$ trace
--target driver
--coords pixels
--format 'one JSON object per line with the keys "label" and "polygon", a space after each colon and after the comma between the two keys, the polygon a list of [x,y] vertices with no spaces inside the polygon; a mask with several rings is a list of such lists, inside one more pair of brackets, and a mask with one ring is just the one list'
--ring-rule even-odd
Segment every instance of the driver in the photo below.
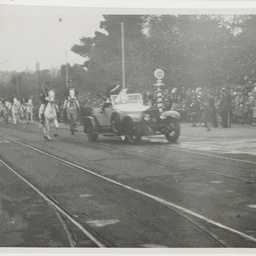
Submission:
{"label": "driver", "polygon": [[109,86],[107,91],[106,94],[106,95],[103,100],[104,100],[103,106],[101,108],[101,112],[102,114],[104,110],[112,105],[110,97],[112,95],[118,95],[120,93],[121,87],[118,79],[114,79],[112,85]]}

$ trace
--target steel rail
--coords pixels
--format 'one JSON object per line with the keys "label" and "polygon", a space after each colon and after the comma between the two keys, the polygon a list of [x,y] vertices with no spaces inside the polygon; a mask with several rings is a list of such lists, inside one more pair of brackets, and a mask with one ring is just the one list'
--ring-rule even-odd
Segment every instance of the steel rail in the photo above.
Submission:
{"label": "steel rail", "polygon": [[[253,179],[242,178],[235,176],[221,173],[213,171],[207,170],[200,168],[196,167],[192,167],[192,169],[190,165],[187,165],[175,162],[172,159],[172,166],[182,167],[187,168],[191,168],[193,171],[199,171],[225,177],[248,182],[255,183],[256,183],[256,181],[252,180]],[[151,161],[151,164],[157,165],[157,166],[161,165],[162,166],[166,166],[162,163],[169,164],[170,164],[170,162],[164,159],[162,159],[160,160],[158,156],[156,157],[155,158],[155,154],[150,153],[152,154],[149,156],[147,156],[143,155],[142,157],[148,161]],[[133,155],[131,156],[135,156],[139,155],[132,150],[127,149],[123,152],[126,154]],[[113,145],[104,145],[100,144],[102,147],[115,149],[119,150],[120,148]],[[155,149],[157,148],[168,149],[160,146],[155,146],[154,150]],[[243,170],[243,171],[252,173],[252,172],[256,174],[256,171],[251,171]],[[151,160],[156,160],[160,162],[161,163],[155,163]],[[142,160],[136,159],[137,161],[141,161]],[[253,162],[251,163],[256,165],[256,163]],[[192,150],[190,153],[193,154]],[[147,154],[149,153],[147,150]],[[151,149],[146,149],[149,150]],[[175,149],[170,149],[173,150]]]}
{"label": "steel rail", "polygon": [[[0,159],[0,162],[11,171],[36,192],[50,205],[50,207],[55,209],[63,216],[64,216],[72,223],[88,238],[98,247],[103,248],[107,247],[108,242],[104,241],[104,242],[100,241],[100,239],[95,237],[89,229],[88,227],[84,227],[85,225],[76,220],[75,217],[66,210],[62,208],[58,203],[49,196],[44,193],[20,174],[16,171],[8,164],[4,160]],[[69,235],[69,233],[67,238],[72,248],[75,244],[73,240],[72,242]],[[63,229],[62,222],[61,224],[61,225]],[[64,231],[66,231],[65,228]]]}
{"label": "steel rail", "polygon": [[[186,153],[195,154],[208,157],[212,157],[227,160],[241,162],[251,164],[255,164],[256,166],[256,162],[252,161],[245,160],[236,158],[227,157],[214,154],[212,154],[201,152],[196,152],[193,150],[183,149],[176,147],[174,148],[157,145],[154,146],[156,147],[169,150],[175,150]],[[81,132],[76,132],[76,134],[85,135],[85,133]],[[68,129],[62,128],[58,128],[63,131],[68,131]],[[115,147],[112,145],[103,145],[106,147]],[[25,130],[25,127],[18,127],[21,128],[25,131],[29,130],[27,129],[27,127]],[[220,147],[216,147],[215,145],[215,149],[221,149]],[[29,129],[30,130],[33,131],[38,131],[34,129]],[[245,153],[247,154],[249,152],[239,152],[241,153]],[[111,140],[107,137],[103,137],[106,139]],[[168,144],[172,145],[176,145],[172,143],[170,143]],[[116,138],[120,137],[118,136],[114,137]],[[102,146],[103,146],[101,142],[100,144]],[[95,145],[97,144],[96,142]],[[166,144],[168,143],[163,143]],[[72,138],[74,138],[73,136]],[[139,143],[138,145],[140,145]]]}
{"label": "steel rail", "polygon": [[[207,223],[224,230],[237,235],[242,238],[256,243],[256,238],[250,236],[244,233],[215,221],[208,218],[181,206],[168,201],[164,199],[143,191],[121,183],[112,179],[106,177],[90,170],[75,163],[66,160],[37,148],[26,143],[15,140],[1,135],[0,137],[8,140],[28,148],[58,161],[64,163],[68,165],[84,171],[95,176],[124,188],[151,199],[165,206],[184,217],[184,214],[197,218]],[[209,236],[214,240],[218,241],[218,244],[226,248],[226,243],[224,242],[211,232],[208,232],[207,236]],[[206,232],[206,229],[201,229],[201,231]],[[196,225],[196,221],[191,222]],[[186,219],[191,221],[190,217]],[[196,226],[200,229],[200,225]],[[57,208],[61,209],[60,207]]]}
{"label": "steel rail", "polygon": [[[233,161],[244,162],[250,164],[255,164],[256,166],[256,162],[253,162],[239,159],[224,157],[212,154],[206,154],[204,153],[187,150],[177,149],[177,147],[174,148],[157,145],[155,147],[162,149],[169,150],[175,150],[182,151],[185,153],[196,154],[209,157],[221,158],[221,159]],[[252,183],[256,183],[256,179],[255,181],[252,179],[242,178],[235,176],[207,170],[200,168],[196,167],[192,167],[193,170],[203,172],[234,179]],[[96,147],[100,145],[102,147],[109,149],[109,148],[113,149],[120,150],[120,148],[116,146],[112,145],[108,145],[101,143],[96,143],[92,145]],[[148,156],[143,155],[142,158],[146,159],[152,163],[152,164],[160,166],[159,165],[159,163],[157,164],[151,161],[153,160],[159,160],[158,156],[156,159],[155,154],[150,154],[152,155]],[[182,167],[187,168],[191,168],[191,166],[179,163],[174,163],[176,162],[172,161],[172,166]],[[134,151],[127,148],[124,151],[125,154],[128,154],[137,157],[137,153],[134,153]],[[164,167],[163,163],[169,164],[169,162],[164,159],[161,159],[161,161],[160,165]],[[256,173],[255,171],[251,171],[243,170],[244,172],[248,172],[252,173],[252,172]],[[36,131],[34,129],[30,129],[28,130],[34,131]],[[27,131],[27,129],[23,128],[23,127],[22,126],[23,130]],[[137,161],[141,161],[142,160],[136,159]],[[78,134],[84,134],[82,133],[78,132],[80,133]],[[72,142],[74,140],[74,136],[73,138]],[[148,150],[147,153],[149,153]],[[61,129],[64,130],[66,129]],[[151,149],[146,149],[149,150]]]}

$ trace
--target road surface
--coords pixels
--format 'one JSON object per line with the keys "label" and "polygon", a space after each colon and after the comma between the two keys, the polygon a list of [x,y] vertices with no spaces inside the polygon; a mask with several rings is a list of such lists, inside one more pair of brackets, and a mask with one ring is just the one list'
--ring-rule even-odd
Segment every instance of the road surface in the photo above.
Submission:
{"label": "road surface", "polygon": [[58,137],[49,142],[43,138],[41,129],[37,123],[30,125],[23,123],[16,126],[0,123],[0,146],[0,192],[0,208],[1,214],[0,247],[97,247],[138,248],[216,248],[220,247],[237,248],[256,248],[256,198],[255,194],[256,170],[256,127],[235,125],[228,129],[214,128],[210,132],[201,127],[190,127],[190,124],[181,124],[181,135],[177,143],[168,143],[163,136],[146,137],[137,145],[127,145],[120,138],[110,137],[100,137],[96,143],[88,142],[80,127],[79,132],[72,136],[65,125],[61,124]]}

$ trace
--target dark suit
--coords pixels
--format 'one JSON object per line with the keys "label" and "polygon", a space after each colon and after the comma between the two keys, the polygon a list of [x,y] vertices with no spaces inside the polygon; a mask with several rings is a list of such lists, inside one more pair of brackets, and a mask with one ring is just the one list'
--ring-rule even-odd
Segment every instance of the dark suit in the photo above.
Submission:
{"label": "dark suit", "polygon": [[231,95],[227,92],[224,92],[220,100],[220,104],[219,109],[220,107],[220,113],[222,122],[222,126],[225,128],[230,127],[230,112],[232,103],[232,99]]}

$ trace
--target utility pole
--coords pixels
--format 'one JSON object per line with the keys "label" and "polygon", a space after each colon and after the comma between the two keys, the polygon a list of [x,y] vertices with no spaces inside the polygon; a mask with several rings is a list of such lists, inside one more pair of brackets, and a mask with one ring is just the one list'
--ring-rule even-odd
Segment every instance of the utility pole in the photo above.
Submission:
{"label": "utility pole", "polygon": [[16,87],[17,93],[17,97],[19,97],[19,81],[18,74],[17,72],[16,79]]}
{"label": "utility pole", "polygon": [[121,34],[122,50],[122,86],[124,90],[125,88],[125,64],[124,49],[124,25],[122,21],[121,23]]}
{"label": "utility pole", "polygon": [[37,69],[36,72],[36,101],[38,101],[38,82]]}
{"label": "utility pole", "polygon": [[67,60],[67,50],[66,52],[66,87],[68,87],[68,73]]}

